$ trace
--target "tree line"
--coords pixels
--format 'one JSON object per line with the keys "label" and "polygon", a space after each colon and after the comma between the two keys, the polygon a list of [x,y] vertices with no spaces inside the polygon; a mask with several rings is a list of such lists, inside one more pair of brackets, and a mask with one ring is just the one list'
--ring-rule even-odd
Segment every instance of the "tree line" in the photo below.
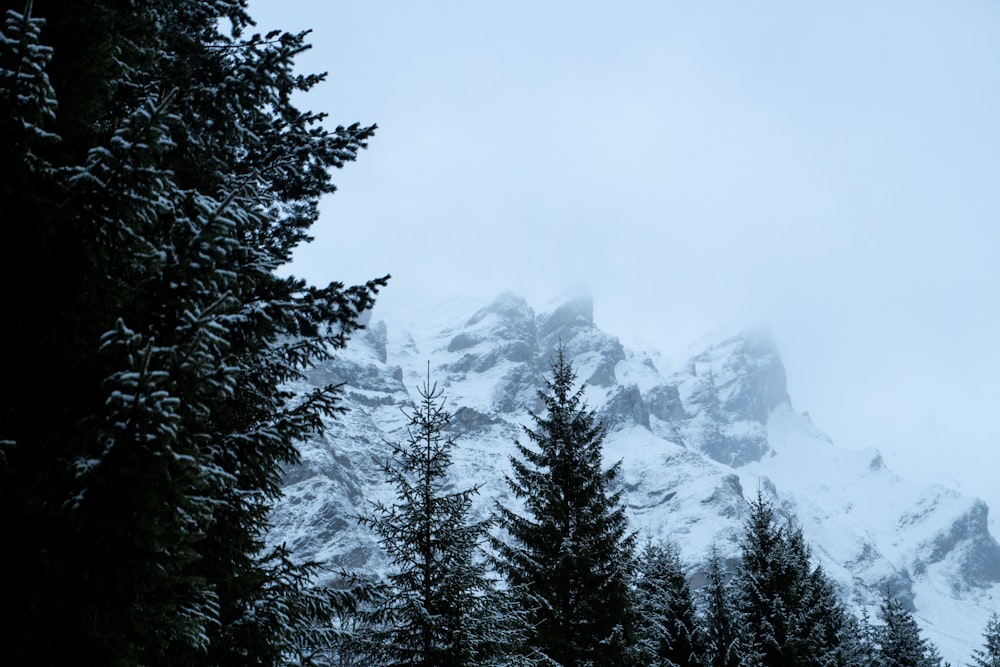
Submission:
{"label": "tree line", "polygon": [[[569,362],[560,353],[542,395],[545,407],[519,445],[509,481],[514,503],[481,522],[468,519],[474,489],[452,490],[447,479],[453,442],[441,430],[449,417],[430,379],[413,411],[409,441],[393,445],[382,467],[398,498],[365,516],[393,566],[383,581],[349,576],[318,586],[321,564],[300,561],[285,546],[266,543],[270,508],[281,493],[282,472],[299,458],[297,444],[343,410],[336,385],[296,395],[288,385],[345,344],[389,276],[355,286],[315,286],[282,272],[318,218],[318,198],[335,190],[330,172],[356,159],[376,130],[375,125],[324,126],[325,114],[299,109],[295,101],[324,78],[295,72],[295,58],[308,48],[306,33],[256,32],[244,0],[4,0],[0,42],[0,119],[3,222],[0,228],[2,398],[0,402],[0,568],[6,572],[0,665],[465,665],[498,664],[627,665],[936,664],[935,650],[919,638],[909,612],[888,591],[877,622],[847,614],[796,528],[781,523],[761,497],[752,503],[739,565],[711,561],[705,585],[693,590],[673,547],[654,543],[638,547],[615,487],[619,466],[601,467],[602,426],[584,405]],[[994,618],[976,664],[997,664],[1000,631]]]}

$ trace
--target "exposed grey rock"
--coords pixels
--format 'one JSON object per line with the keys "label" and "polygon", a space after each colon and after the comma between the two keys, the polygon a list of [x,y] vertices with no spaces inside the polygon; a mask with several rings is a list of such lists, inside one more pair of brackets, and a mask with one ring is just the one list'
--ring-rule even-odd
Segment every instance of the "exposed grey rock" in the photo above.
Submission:
{"label": "exposed grey rock", "polygon": [[905,610],[912,612],[916,611],[915,600],[915,596],[913,588],[914,583],[910,573],[907,569],[901,569],[893,572],[889,575],[875,582],[873,588],[874,590],[878,591],[878,598],[880,601],[887,591],[893,595]]}
{"label": "exposed grey rock", "polygon": [[729,338],[710,346],[703,352],[693,357],[682,372],[675,375],[675,383],[650,391],[647,399],[652,413],[662,420],[678,424],[678,432],[685,443],[724,464],[738,467],[760,460],[770,449],[767,441],[766,426],[771,412],[780,405],[790,403],[786,387],[785,371],[771,339],[759,333]]}
{"label": "exposed grey rock", "polygon": [[624,354],[619,345],[612,345],[601,351],[600,361],[594,370],[586,380],[586,384],[603,387],[611,387],[615,385],[617,381],[615,374],[615,368],[618,362],[624,359]]}
{"label": "exposed grey rock", "polygon": [[[696,376],[698,363],[706,363],[720,368],[713,368],[708,373],[704,391],[712,393],[711,402],[730,418],[751,420],[765,424],[772,410],[780,404],[790,402],[787,391],[785,370],[772,340],[759,334],[731,338],[694,358],[692,368]],[[722,364],[715,363],[721,358]]]}
{"label": "exposed grey rock", "polygon": [[462,407],[454,411],[450,425],[450,429],[458,432],[464,435],[470,435],[489,426],[499,423],[500,419],[495,416],[491,416],[480,412],[473,408],[467,407]]}
{"label": "exposed grey rock", "polygon": [[582,296],[558,307],[552,313],[540,316],[538,325],[539,335],[543,338],[550,338],[571,333],[575,329],[591,327],[594,323],[593,316],[593,299],[589,296]]}
{"label": "exposed grey rock", "polygon": [[677,386],[672,384],[656,386],[645,396],[645,402],[648,407],[649,414],[654,416],[663,421],[669,422],[688,419],[689,415],[685,412]]}
{"label": "exposed grey rock", "polygon": [[491,314],[497,315],[505,320],[514,322],[523,321],[533,321],[535,314],[523,297],[510,292],[506,292],[498,296],[491,304],[474,314],[467,322],[466,326],[471,327],[477,324]]}
{"label": "exposed grey rock", "polygon": [[493,402],[498,412],[507,414],[521,410],[530,410],[536,412],[542,410],[544,405],[539,399],[538,390],[542,385],[544,376],[537,371],[534,366],[524,364],[511,367],[500,379],[493,392]]}
{"label": "exposed grey rock", "polygon": [[768,450],[768,445],[766,431],[760,424],[752,423],[745,423],[735,430],[727,429],[725,425],[710,424],[702,430],[699,445],[700,449],[712,459],[733,467],[740,467],[748,463],[760,460]]}
{"label": "exposed grey rock", "polygon": [[722,483],[714,489],[710,496],[704,498],[701,502],[716,509],[720,516],[731,519],[738,519],[744,514],[746,505],[743,488],[738,475],[728,474],[723,478]]}
{"label": "exposed grey rock", "polygon": [[448,370],[456,373],[485,372],[501,362],[520,364],[533,364],[536,356],[537,336],[534,313],[522,298],[511,294],[503,294],[487,307],[480,310],[467,321],[466,326],[471,327],[452,336],[446,351],[463,353],[461,357],[447,365]]}
{"label": "exposed grey rock", "polygon": [[751,419],[760,423],[766,423],[769,415],[779,404],[791,402],[787,392],[786,372],[772,338],[757,334],[743,339],[743,346],[739,353],[733,354],[731,367],[739,379],[723,406],[726,411],[745,419]]}
{"label": "exposed grey rock", "polygon": [[967,512],[923,546],[926,551],[925,563],[936,563],[951,559],[953,565],[962,575],[961,582],[969,586],[986,587],[1000,581],[1000,547],[990,534],[988,526],[988,507],[983,501],[976,499]]}
{"label": "exposed grey rock", "polygon": [[631,385],[626,387],[619,387],[604,407],[600,414],[601,418],[610,426],[622,423],[632,423],[650,429],[649,412],[636,385]]}
{"label": "exposed grey rock", "polygon": [[392,394],[399,391],[405,391],[401,384],[402,372],[398,366],[388,367],[371,364],[344,362],[333,364],[324,364],[308,370],[305,374],[307,380],[315,386],[338,385],[344,385],[358,390],[388,394]]}
{"label": "exposed grey rock", "polygon": [[367,327],[364,333],[364,339],[372,348],[375,352],[378,359],[381,363],[387,363],[387,327],[384,321],[379,321],[373,325]]}
{"label": "exposed grey rock", "polygon": [[474,346],[481,342],[480,338],[471,334],[463,332],[455,336],[450,342],[447,348],[448,352],[454,352],[463,350]]}

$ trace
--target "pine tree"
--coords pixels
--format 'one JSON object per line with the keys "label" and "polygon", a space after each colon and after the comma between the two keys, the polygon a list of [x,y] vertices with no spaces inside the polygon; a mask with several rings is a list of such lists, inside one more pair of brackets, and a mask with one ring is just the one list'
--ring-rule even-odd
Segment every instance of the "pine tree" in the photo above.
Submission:
{"label": "pine tree", "polygon": [[758,492],[757,498],[751,503],[742,544],[742,560],[737,579],[739,606],[754,634],[754,644],[759,647],[764,663],[768,665],[824,664],[843,658],[847,641],[845,620],[846,612],[833,587],[819,566],[812,568],[809,549],[800,529],[789,526],[784,528],[777,525],[772,505]]}
{"label": "pine tree", "polygon": [[835,665],[843,667],[878,667],[877,649],[874,637],[875,631],[871,624],[867,610],[863,610],[861,618],[845,611],[840,636],[839,646],[835,654],[829,657],[825,664]]}
{"label": "pine tree", "polygon": [[637,623],[637,658],[639,663],[651,667],[662,665],[684,667],[690,665],[700,665],[703,651],[696,621],[693,597],[679,554],[673,545],[648,541],[639,553],[634,586],[635,590]]}
{"label": "pine tree", "polygon": [[387,582],[387,594],[370,615],[378,624],[367,644],[367,664],[406,667],[468,667],[501,663],[519,640],[521,616],[506,593],[497,590],[480,547],[493,520],[469,521],[472,499],[479,487],[452,492],[448,476],[455,439],[443,436],[451,415],[445,410],[442,391],[428,381],[419,391],[420,402],[411,408],[406,442],[392,445],[392,457],[381,464],[387,479],[396,490],[396,503],[390,506],[376,502],[373,514],[361,518],[361,522],[372,527],[393,568]]}
{"label": "pine tree", "polygon": [[717,549],[713,547],[706,574],[707,582],[700,592],[702,613],[701,618],[701,631],[704,637],[705,651],[703,663],[706,667],[754,667],[761,664],[758,648],[753,644],[753,635],[734,599],[735,592],[727,581]]}
{"label": "pine tree", "polygon": [[[318,563],[303,563],[296,561],[286,545],[281,545],[271,551],[266,561],[271,594],[259,610],[271,616],[281,624],[281,657],[278,664],[299,667],[360,667],[365,663],[357,662],[358,622],[363,615],[361,608],[370,606],[382,598],[383,590],[379,584],[353,577],[343,578],[324,585],[316,585],[316,577],[327,568]],[[254,662],[260,663],[258,656],[250,656]]]}
{"label": "pine tree", "polygon": [[18,549],[3,550],[0,565],[13,576],[4,597],[19,613],[0,633],[0,662],[7,664],[271,664],[290,650],[289,628],[295,626],[307,567],[264,543],[270,505],[279,494],[283,466],[298,459],[295,444],[340,410],[335,387],[298,398],[284,388],[308,366],[329,357],[355,329],[384,279],[349,289],[336,282],[321,288],[277,273],[316,219],[318,197],[333,191],[329,170],[355,159],[375,127],[321,128],[322,115],[296,109],[291,94],[311,88],[321,77],[296,75],[293,59],[306,48],[304,34],[245,35],[252,24],[242,0],[184,0],[131,2],[50,0],[42,5],[45,21],[7,5],[0,47],[0,121],[7,150],[3,151],[5,219],[0,255],[4,281],[2,333],[3,406],[0,415],[0,532],[18,536]]}
{"label": "pine tree", "polygon": [[620,492],[608,489],[620,473],[620,464],[602,470],[602,447],[606,431],[582,400],[584,385],[574,391],[575,374],[561,347],[552,366],[552,378],[539,394],[548,412],[544,417],[532,413],[534,428],[524,428],[532,447],[516,442],[519,458],[512,458],[513,475],[507,481],[514,495],[524,503],[525,514],[498,505],[499,521],[510,541],[495,540],[499,568],[514,589],[523,591],[534,630],[533,644],[543,655],[565,667],[596,665],[612,667],[629,663],[630,646],[634,643],[633,613],[629,583],[634,561],[634,534],[629,532]]}
{"label": "pine tree", "polygon": [[758,491],[758,497],[750,504],[750,513],[745,524],[742,546],[742,558],[737,579],[739,589],[738,604],[754,634],[754,641],[760,648],[766,665],[775,666],[793,664],[794,656],[792,644],[795,638],[792,633],[793,615],[797,609],[801,591],[794,562],[790,562],[784,531],[776,525],[773,509]]}
{"label": "pine tree", "polygon": [[1000,667],[1000,617],[994,612],[990,618],[983,633],[984,641],[982,648],[973,650],[973,664],[977,667]]}
{"label": "pine tree", "polygon": [[849,664],[854,651],[853,625],[848,620],[850,614],[839,597],[833,584],[826,575],[821,565],[812,566],[809,548],[800,527],[788,528],[786,547],[793,570],[800,582],[801,596],[798,608],[793,616],[792,631],[797,654],[819,664]]}
{"label": "pine tree", "polygon": [[923,665],[930,667],[951,667],[950,663],[944,662],[936,645],[932,643],[928,642],[923,660]]}
{"label": "pine tree", "polygon": [[891,589],[887,586],[879,611],[880,626],[876,627],[876,639],[878,650],[879,663],[881,667],[939,667],[941,660],[936,649],[925,639],[921,637],[919,628],[911,613],[905,609],[897,597],[892,594]]}

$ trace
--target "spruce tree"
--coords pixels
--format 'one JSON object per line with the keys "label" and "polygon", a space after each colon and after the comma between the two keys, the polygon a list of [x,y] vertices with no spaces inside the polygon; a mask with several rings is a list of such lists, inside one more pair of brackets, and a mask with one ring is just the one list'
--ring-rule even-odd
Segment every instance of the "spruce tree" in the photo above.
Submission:
{"label": "spruce tree", "polygon": [[759,652],[753,642],[753,635],[734,599],[736,592],[727,580],[717,549],[713,546],[706,574],[706,585],[700,590],[701,608],[701,632],[704,638],[704,653],[703,664],[707,667],[754,667],[761,664]]}
{"label": "spruce tree", "polygon": [[879,663],[877,633],[877,629],[872,622],[869,611],[865,608],[856,623],[855,646],[856,663],[862,667],[877,667]]}
{"label": "spruce tree", "polygon": [[637,663],[651,667],[666,666],[683,667],[701,665],[703,656],[702,639],[695,617],[696,613],[692,593],[677,549],[672,545],[648,541],[639,553],[634,586],[637,621]]}
{"label": "spruce tree", "polygon": [[849,664],[855,652],[853,626],[849,620],[850,614],[821,565],[812,568],[809,548],[799,527],[788,529],[788,539],[786,545],[793,568],[801,582],[801,597],[798,608],[793,618],[792,629],[797,654],[818,664]]}
{"label": "spruce tree", "polygon": [[845,655],[847,639],[845,621],[846,613],[833,587],[819,566],[813,568],[810,561],[810,552],[800,529],[790,526],[782,527],[777,524],[773,508],[759,491],[757,498],[751,502],[742,543],[742,559],[737,578],[739,607],[753,633],[753,643],[759,648],[764,664],[771,666],[806,664],[825,664]]}
{"label": "spruce tree", "polygon": [[242,0],[47,2],[6,2],[0,49],[0,86],[5,215],[0,250],[4,284],[2,341],[3,396],[0,420],[0,532],[17,536],[18,549],[3,549],[0,566],[13,575],[4,598],[18,613],[0,631],[0,662],[7,664],[273,664],[290,650],[289,630],[304,620],[296,615],[326,594],[302,584],[309,568],[264,543],[270,505],[279,494],[283,467],[299,456],[295,444],[340,409],[333,386],[299,397],[285,389],[308,366],[329,357],[355,329],[384,279],[349,289],[336,282],[321,288],[279,273],[318,216],[318,198],[333,191],[329,171],[355,159],[375,127],[322,128],[322,115],[298,110],[290,99],[322,79],[294,73],[294,58],[307,47],[304,34],[247,34],[253,24]]}
{"label": "spruce tree", "polygon": [[873,635],[874,630],[866,613],[859,618],[845,609],[843,615],[842,624],[839,635],[839,640],[836,652],[828,656],[823,664],[835,665],[845,667],[877,667],[878,663]]}
{"label": "spruce tree", "polygon": [[742,545],[742,558],[737,578],[739,591],[738,604],[754,634],[754,640],[761,650],[766,665],[773,666],[793,664],[794,650],[790,643],[795,639],[792,633],[793,615],[798,608],[801,591],[794,563],[789,560],[785,533],[776,523],[772,507],[759,492],[757,498],[751,502],[749,515],[745,523]]}
{"label": "spruce tree", "polygon": [[445,409],[442,391],[428,381],[419,391],[420,401],[410,409],[406,440],[401,444],[390,443],[392,455],[380,465],[396,493],[396,502],[390,506],[376,502],[373,513],[359,519],[373,529],[392,566],[381,601],[369,614],[375,625],[363,648],[366,664],[399,667],[467,667],[502,664],[520,639],[521,614],[512,604],[507,593],[497,590],[481,548],[492,520],[470,521],[471,502],[479,487],[450,491],[449,471],[456,440],[443,434],[452,417]]}
{"label": "spruce tree", "polygon": [[609,488],[620,474],[620,464],[602,469],[602,446],[607,431],[583,402],[584,385],[574,389],[575,372],[561,347],[552,366],[552,378],[538,394],[547,411],[544,416],[532,413],[534,428],[524,427],[530,446],[516,441],[519,457],[511,457],[513,474],[506,479],[515,497],[523,502],[524,514],[498,504],[499,522],[509,539],[495,541],[498,566],[514,589],[522,592],[534,630],[533,644],[545,657],[565,667],[596,665],[611,667],[629,664],[634,635],[632,603],[629,582],[633,568],[635,536],[629,530],[620,490],[612,492]]}
{"label": "spruce tree", "polygon": [[1000,617],[994,612],[990,618],[983,633],[984,642],[982,647],[973,651],[973,665],[976,667],[1000,667]]}
{"label": "spruce tree", "polygon": [[887,586],[879,610],[880,625],[876,629],[876,640],[878,651],[879,664],[883,667],[939,667],[941,660],[936,649],[925,639],[920,636],[920,629],[912,615]]}

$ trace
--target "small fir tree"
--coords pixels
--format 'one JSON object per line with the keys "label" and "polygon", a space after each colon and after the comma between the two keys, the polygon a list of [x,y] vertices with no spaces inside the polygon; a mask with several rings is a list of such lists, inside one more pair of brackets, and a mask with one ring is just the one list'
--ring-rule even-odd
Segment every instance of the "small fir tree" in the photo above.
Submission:
{"label": "small fir tree", "polygon": [[860,618],[846,611],[843,616],[843,623],[840,633],[840,642],[836,653],[823,664],[835,665],[839,667],[879,667],[874,639],[874,631],[866,609]]}
{"label": "small fir tree", "polygon": [[783,527],[777,525],[773,508],[760,492],[751,504],[742,544],[742,561],[737,575],[738,605],[754,635],[753,643],[758,646],[765,664],[771,666],[803,664],[825,664],[834,660],[847,648],[841,644],[846,640],[844,621],[846,613],[831,584],[820,568],[811,566],[809,549],[800,530],[791,526]]}
{"label": "small fir tree", "polygon": [[703,664],[707,667],[754,667],[760,664],[759,653],[753,643],[753,636],[734,600],[735,592],[727,580],[717,549],[713,546],[706,574],[707,584],[700,590],[701,608],[701,631],[704,637],[705,652]]}
{"label": "small fir tree", "polygon": [[785,533],[776,523],[772,505],[759,493],[750,506],[750,512],[744,527],[742,546],[742,558],[737,577],[739,607],[754,635],[754,640],[761,650],[765,664],[774,666],[790,664],[793,656],[793,618],[801,596],[801,587],[794,567],[797,563],[790,562]]}
{"label": "small fir tree", "polygon": [[648,541],[639,554],[634,585],[635,591],[637,622],[637,661],[650,667],[669,666],[683,667],[700,665],[704,653],[695,614],[693,596],[677,549],[672,545]]}
{"label": "small fir tree", "polygon": [[912,615],[887,586],[879,611],[880,626],[876,627],[876,639],[878,650],[879,663],[881,667],[939,667],[941,660],[936,649],[925,639],[920,636],[920,629]]}
{"label": "small fir tree", "polygon": [[810,550],[799,527],[788,529],[787,547],[790,560],[801,583],[802,591],[798,609],[793,617],[792,630],[797,654],[819,664],[848,664],[854,652],[852,626],[848,621],[850,614],[839,597],[833,584],[820,564],[811,568]]}
{"label": "small fir tree", "polygon": [[565,667],[596,665],[611,667],[629,664],[634,637],[633,612],[629,584],[633,568],[635,535],[629,531],[620,491],[609,491],[620,472],[620,464],[602,469],[602,446],[607,431],[582,401],[584,386],[575,389],[575,372],[561,347],[552,366],[552,378],[539,394],[548,412],[545,416],[533,414],[534,428],[524,428],[531,446],[516,442],[519,458],[512,458],[513,475],[507,480],[514,495],[524,503],[524,514],[498,504],[499,521],[510,541],[494,540],[498,566],[515,590],[521,591],[534,629],[532,644],[547,658]]}
{"label": "small fir tree", "polygon": [[994,612],[990,618],[983,633],[984,642],[982,648],[975,649],[973,653],[973,665],[976,667],[1000,667],[1000,617]]}
{"label": "small fir tree", "polygon": [[509,596],[496,588],[481,547],[492,520],[469,521],[472,499],[479,487],[451,492],[448,475],[456,440],[443,434],[451,418],[445,409],[441,390],[430,384],[429,373],[427,382],[419,391],[420,401],[411,408],[405,443],[392,445],[392,456],[381,464],[387,479],[395,489],[397,502],[390,506],[376,502],[373,514],[359,518],[375,532],[393,567],[380,602],[368,615],[374,626],[363,646],[367,664],[405,667],[468,667],[501,664],[520,640],[521,613],[511,604]]}

